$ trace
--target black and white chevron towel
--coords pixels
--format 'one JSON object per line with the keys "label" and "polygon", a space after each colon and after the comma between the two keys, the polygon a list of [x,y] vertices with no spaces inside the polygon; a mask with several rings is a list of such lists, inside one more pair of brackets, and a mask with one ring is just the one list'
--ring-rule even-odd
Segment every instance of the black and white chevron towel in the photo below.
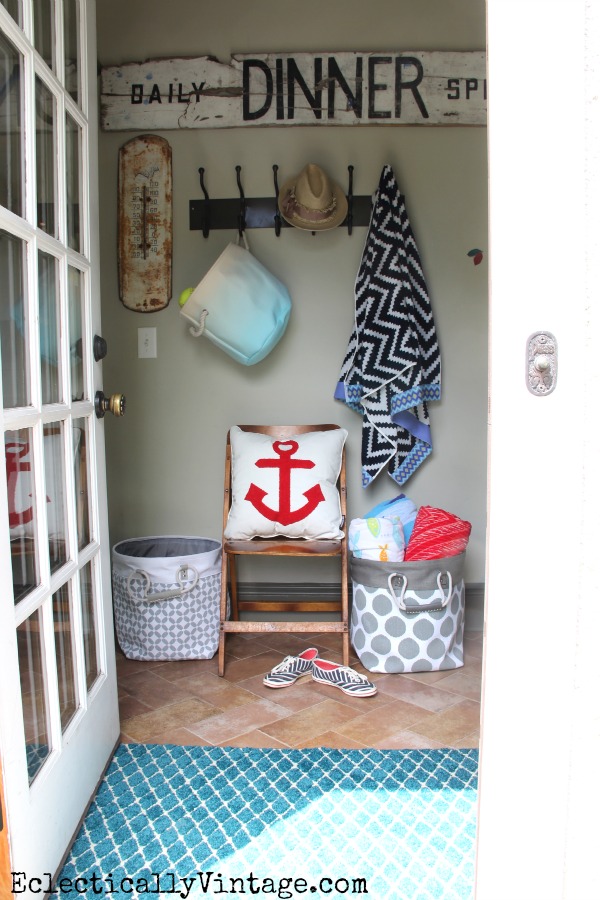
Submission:
{"label": "black and white chevron towel", "polygon": [[355,285],[355,323],[334,396],[363,416],[362,437],[362,484],[367,487],[387,464],[390,476],[402,486],[432,451],[427,402],[441,398],[441,361],[432,311],[418,251],[401,194],[391,167],[386,165],[382,170],[364,250]]}

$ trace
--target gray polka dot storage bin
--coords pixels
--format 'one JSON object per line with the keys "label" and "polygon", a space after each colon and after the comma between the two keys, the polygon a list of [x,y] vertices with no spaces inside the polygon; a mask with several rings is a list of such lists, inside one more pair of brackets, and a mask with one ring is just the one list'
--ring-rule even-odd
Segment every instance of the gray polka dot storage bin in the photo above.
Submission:
{"label": "gray polka dot storage bin", "polygon": [[112,574],[115,623],[118,643],[126,657],[139,660],[209,659],[214,655],[218,646],[220,618],[221,543],[207,538],[179,536],[159,536],[127,539],[112,547]]}
{"label": "gray polka dot storage bin", "polygon": [[350,565],[353,589],[351,620],[351,642],[363,666],[371,672],[392,673],[426,672],[463,667],[463,647],[465,606],[464,565],[465,553],[441,559],[394,563],[352,558]]}

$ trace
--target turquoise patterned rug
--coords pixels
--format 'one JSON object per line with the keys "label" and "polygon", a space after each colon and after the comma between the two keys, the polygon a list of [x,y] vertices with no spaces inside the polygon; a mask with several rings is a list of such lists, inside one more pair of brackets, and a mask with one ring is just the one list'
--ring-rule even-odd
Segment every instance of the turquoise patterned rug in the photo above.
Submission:
{"label": "turquoise patterned rug", "polygon": [[363,896],[376,900],[470,900],[473,894],[478,751],[474,750],[410,750],[398,751],[318,749],[294,750],[221,748],[130,744],[119,746],[62,871],[57,897],[107,896],[111,898],[182,898],[221,897],[334,898]]}

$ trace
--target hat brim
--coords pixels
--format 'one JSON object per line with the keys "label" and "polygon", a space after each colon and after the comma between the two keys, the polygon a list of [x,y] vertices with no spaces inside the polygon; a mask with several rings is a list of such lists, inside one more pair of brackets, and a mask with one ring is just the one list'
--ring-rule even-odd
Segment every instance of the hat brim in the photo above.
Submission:
{"label": "hat brim", "polygon": [[335,211],[333,215],[325,221],[319,222],[307,222],[293,215],[289,217],[284,211],[283,206],[287,193],[295,186],[297,179],[297,175],[286,181],[280,189],[278,197],[278,206],[281,216],[291,225],[299,229],[312,232],[329,230],[335,228],[341,224],[347,216],[348,208],[348,204],[346,196],[340,186],[335,183],[331,184],[336,203]]}

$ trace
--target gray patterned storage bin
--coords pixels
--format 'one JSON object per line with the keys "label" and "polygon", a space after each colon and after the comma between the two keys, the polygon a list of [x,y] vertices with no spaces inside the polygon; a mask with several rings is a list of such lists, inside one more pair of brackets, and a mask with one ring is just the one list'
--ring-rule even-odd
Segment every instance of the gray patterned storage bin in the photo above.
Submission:
{"label": "gray patterned storage bin", "polygon": [[463,650],[465,591],[463,573],[465,553],[442,559],[392,563],[352,558],[350,564],[353,589],[351,620],[351,641],[362,664],[371,672],[402,673],[444,670],[463,667]]}
{"label": "gray patterned storage bin", "polygon": [[218,647],[220,616],[221,543],[207,538],[178,536],[155,536],[124,540],[112,548],[113,597],[117,638],[122,651],[128,658],[142,660],[207,659],[213,656]]}

